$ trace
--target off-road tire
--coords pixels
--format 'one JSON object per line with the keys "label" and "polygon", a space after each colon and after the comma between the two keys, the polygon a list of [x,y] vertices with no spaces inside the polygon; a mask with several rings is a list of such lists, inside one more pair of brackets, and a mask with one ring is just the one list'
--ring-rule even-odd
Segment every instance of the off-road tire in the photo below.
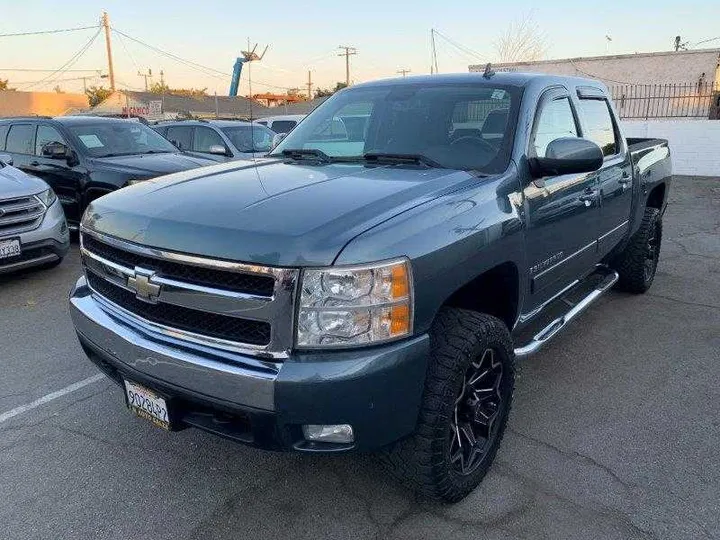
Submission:
{"label": "off-road tire", "polygon": [[[617,288],[624,291],[636,294],[645,293],[651,286],[655,276],[660,252],[662,236],[662,223],[660,211],[655,208],[647,207],[645,211],[639,230],[632,236],[623,251],[610,262],[610,266],[618,272],[619,278]],[[650,261],[650,249],[654,250]]]}
{"label": "off-road tire", "polygon": [[[409,488],[432,500],[449,503],[460,501],[480,484],[493,461],[503,436],[511,406],[515,380],[514,355],[510,334],[504,323],[493,316],[456,308],[443,308],[437,316],[430,333],[431,350],[418,422],[414,433],[385,449],[380,456],[387,469]],[[489,446],[479,464],[470,474],[463,475],[454,469],[450,459],[451,440],[454,435],[453,424],[457,400],[462,394],[467,371],[479,355],[483,353],[492,347],[502,367],[502,393],[504,397],[498,410],[496,433],[494,438],[489,438]]]}

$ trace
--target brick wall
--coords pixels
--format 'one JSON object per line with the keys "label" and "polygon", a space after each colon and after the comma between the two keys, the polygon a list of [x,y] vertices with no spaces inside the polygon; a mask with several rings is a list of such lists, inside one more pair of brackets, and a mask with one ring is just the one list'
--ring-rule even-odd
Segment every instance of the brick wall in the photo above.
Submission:
{"label": "brick wall", "polygon": [[653,120],[625,120],[621,122],[626,137],[654,137],[668,139],[670,146],[674,173],[684,175],[713,176],[720,176],[720,120],[684,119],[657,119]]}

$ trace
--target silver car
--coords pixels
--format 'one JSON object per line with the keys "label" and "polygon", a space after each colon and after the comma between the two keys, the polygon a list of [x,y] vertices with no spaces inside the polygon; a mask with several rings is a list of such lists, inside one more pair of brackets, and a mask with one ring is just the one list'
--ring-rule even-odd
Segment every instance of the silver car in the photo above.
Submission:
{"label": "silver car", "polygon": [[11,272],[35,266],[54,266],[60,263],[69,250],[70,240],[68,229],[62,207],[55,194],[43,180],[27,174],[13,167],[11,157],[0,152],[0,274]]}

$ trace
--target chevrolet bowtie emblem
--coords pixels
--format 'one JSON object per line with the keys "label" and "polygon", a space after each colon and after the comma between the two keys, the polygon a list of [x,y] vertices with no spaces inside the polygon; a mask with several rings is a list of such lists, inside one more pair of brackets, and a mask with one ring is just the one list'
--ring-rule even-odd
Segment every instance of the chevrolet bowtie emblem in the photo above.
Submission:
{"label": "chevrolet bowtie emblem", "polygon": [[135,292],[137,299],[153,304],[157,303],[158,298],[162,286],[151,281],[155,274],[153,271],[135,267],[133,276],[128,276],[127,281],[128,288]]}

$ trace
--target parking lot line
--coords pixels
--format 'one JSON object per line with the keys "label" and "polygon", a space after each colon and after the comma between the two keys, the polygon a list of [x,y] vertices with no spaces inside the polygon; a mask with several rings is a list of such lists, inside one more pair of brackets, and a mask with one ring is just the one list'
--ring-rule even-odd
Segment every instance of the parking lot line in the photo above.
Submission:
{"label": "parking lot line", "polygon": [[77,382],[57,391],[48,394],[28,404],[22,405],[4,413],[0,414],[0,424],[14,417],[36,408],[49,402],[64,396],[105,378],[105,376],[101,373]]}

